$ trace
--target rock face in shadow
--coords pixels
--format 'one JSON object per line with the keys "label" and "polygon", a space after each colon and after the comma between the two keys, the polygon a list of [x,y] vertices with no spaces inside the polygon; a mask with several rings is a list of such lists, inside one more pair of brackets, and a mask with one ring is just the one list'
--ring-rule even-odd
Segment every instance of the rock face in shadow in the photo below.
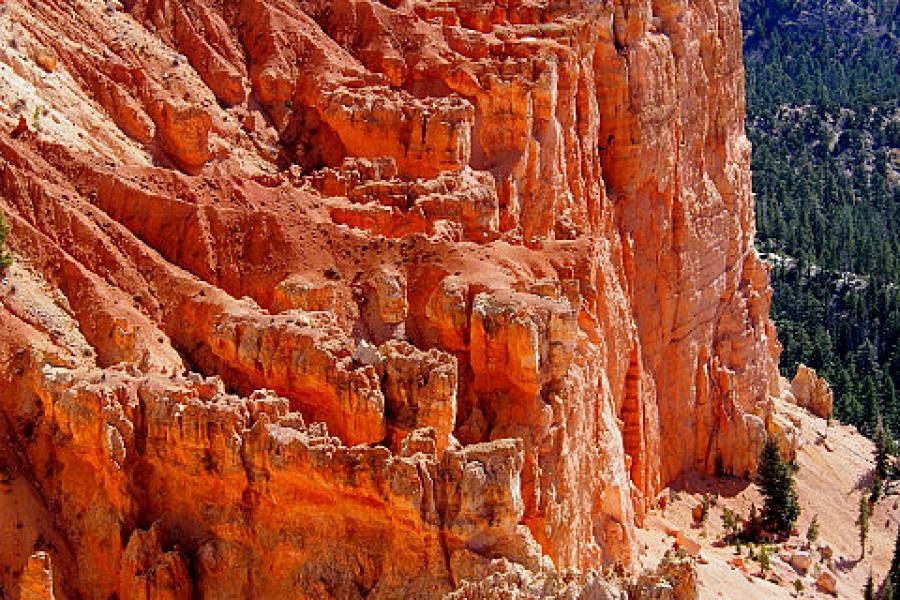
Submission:
{"label": "rock face in shadow", "polygon": [[755,252],[737,1],[311,0],[132,0],[121,3],[51,0],[0,6],[0,38],[17,40],[0,51],[0,134],[0,206],[8,217],[15,263],[0,280],[0,417],[0,466],[24,483],[18,510],[24,526],[0,542],[0,586],[15,590],[35,548],[54,557],[54,588],[68,597],[285,597],[344,598],[436,597],[455,589],[488,594],[490,576],[518,590],[586,590],[613,595],[595,575],[568,581],[555,571],[635,562],[635,530],[660,489],[684,471],[751,473],[767,430],[789,440],[789,426],[773,418],[770,397],[781,395],[767,269]]}

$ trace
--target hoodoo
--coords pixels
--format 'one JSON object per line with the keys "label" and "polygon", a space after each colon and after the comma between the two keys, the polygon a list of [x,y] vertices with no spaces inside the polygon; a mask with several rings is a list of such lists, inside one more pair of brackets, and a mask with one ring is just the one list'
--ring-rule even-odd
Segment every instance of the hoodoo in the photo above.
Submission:
{"label": "hoodoo", "polygon": [[8,493],[1,497],[0,558],[0,587],[17,598],[37,565],[52,564],[52,593],[64,598],[428,598],[472,586],[466,598],[480,597],[478,581],[493,575],[510,585],[581,586],[600,594],[606,583],[588,578],[574,583],[556,573],[636,561],[635,531],[663,487],[685,472],[752,474],[767,431],[784,432],[772,416],[770,397],[781,394],[767,270],[755,252],[749,144],[744,134],[744,78],[738,0],[441,0],[124,0],[7,0],[0,10],[0,205],[11,227],[7,242],[14,259],[0,283],[0,461]]}

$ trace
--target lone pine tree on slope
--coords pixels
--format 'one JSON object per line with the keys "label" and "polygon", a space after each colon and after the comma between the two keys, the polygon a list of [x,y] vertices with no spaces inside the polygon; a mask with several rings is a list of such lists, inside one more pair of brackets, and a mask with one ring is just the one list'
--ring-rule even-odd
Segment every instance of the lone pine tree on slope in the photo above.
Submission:
{"label": "lone pine tree on slope", "polygon": [[870,511],[869,502],[865,494],[860,494],[857,523],[859,527],[859,532],[861,547],[861,557],[865,559],[866,551],[866,544],[870,527]]}
{"label": "lone pine tree on slope", "polygon": [[800,508],[794,482],[792,466],[782,459],[776,442],[770,436],[766,441],[761,454],[757,477],[760,488],[765,499],[764,512],[766,526],[773,531],[781,533],[789,533],[800,514]]}
{"label": "lone pine tree on slope", "polygon": [[865,600],[876,600],[875,595],[875,588],[873,576],[870,570],[866,583],[863,596]]}

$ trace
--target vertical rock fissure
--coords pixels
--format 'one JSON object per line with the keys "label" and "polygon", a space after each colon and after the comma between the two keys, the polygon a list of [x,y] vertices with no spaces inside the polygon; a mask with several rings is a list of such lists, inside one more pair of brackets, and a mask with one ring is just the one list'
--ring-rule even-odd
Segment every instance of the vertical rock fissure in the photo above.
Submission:
{"label": "vertical rock fissure", "polygon": [[630,465],[629,474],[637,489],[642,491],[646,489],[643,449],[644,443],[644,423],[643,406],[641,390],[641,379],[642,371],[638,348],[634,348],[626,376],[624,397],[620,417],[623,422],[623,438],[624,450],[631,463]]}

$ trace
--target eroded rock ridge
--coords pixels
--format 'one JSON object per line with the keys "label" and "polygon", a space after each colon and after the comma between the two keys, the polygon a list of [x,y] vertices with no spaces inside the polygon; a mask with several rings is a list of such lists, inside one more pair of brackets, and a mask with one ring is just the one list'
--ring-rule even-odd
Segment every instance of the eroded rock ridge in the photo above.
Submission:
{"label": "eroded rock ridge", "polygon": [[[437,597],[492,576],[530,589],[602,589],[599,580],[565,581],[552,573],[634,561],[634,530],[662,487],[685,470],[749,474],[772,419],[770,396],[780,394],[767,269],[755,254],[738,1],[358,0],[124,0],[5,1],[0,4],[0,204],[11,224],[10,246],[17,260],[0,282],[0,457],[19,527],[2,532],[0,586],[14,592],[47,554],[57,597],[110,598]],[[545,574],[539,583],[518,583],[519,569]]]}

